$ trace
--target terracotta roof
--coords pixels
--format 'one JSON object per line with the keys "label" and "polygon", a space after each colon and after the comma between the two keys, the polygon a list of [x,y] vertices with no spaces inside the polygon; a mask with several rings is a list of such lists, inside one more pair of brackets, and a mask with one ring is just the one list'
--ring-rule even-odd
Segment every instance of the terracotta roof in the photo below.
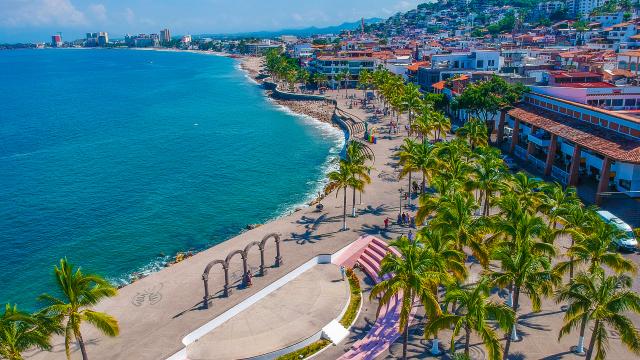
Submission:
{"label": "terracotta roof", "polygon": [[427,66],[431,63],[428,61],[420,61],[422,62],[417,62],[413,63],[407,67],[407,70],[410,71],[418,71],[419,67],[423,66]]}
{"label": "terracotta roof", "polygon": [[629,163],[640,164],[640,140],[629,137],[608,129],[575,119],[571,117],[547,110],[528,104],[520,104],[508,112],[509,115],[530,124],[575,143],[582,147],[611,158],[615,160]]}
{"label": "terracotta roof", "polygon": [[439,90],[443,90],[445,85],[445,81],[442,81],[432,84],[432,87],[435,89]]}

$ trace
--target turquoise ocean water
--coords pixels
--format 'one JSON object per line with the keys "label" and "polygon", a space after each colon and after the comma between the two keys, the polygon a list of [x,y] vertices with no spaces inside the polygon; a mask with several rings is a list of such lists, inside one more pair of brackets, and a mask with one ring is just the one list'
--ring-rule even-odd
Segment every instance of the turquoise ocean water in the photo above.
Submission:
{"label": "turquoise ocean water", "polygon": [[345,139],[340,131],[311,119],[294,115],[273,104],[255,84],[249,81],[233,59],[198,54],[124,50],[61,50],[0,51],[0,247],[3,255],[0,264],[0,303],[11,302],[28,309],[37,308],[36,295],[53,289],[52,266],[64,255],[88,271],[99,273],[116,282],[125,282],[132,273],[153,270],[179,251],[198,250],[217,244],[239,233],[248,224],[268,221],[307,201],[320,189],[331,158],[341,151]]}

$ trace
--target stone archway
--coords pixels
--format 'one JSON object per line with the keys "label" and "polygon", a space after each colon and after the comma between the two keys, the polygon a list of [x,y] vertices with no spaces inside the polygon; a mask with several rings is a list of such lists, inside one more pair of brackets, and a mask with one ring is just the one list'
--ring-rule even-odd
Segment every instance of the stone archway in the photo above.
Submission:
{"label": "stone archway", "polygon": [[229,282],[228,269],[228,264],[223,260],[214,260],[207,264],[203,273],[202,278],[204,285],[204,294],[203,301],[205,309],[209,309],[210,297],[208,283],[209,274],[212,267],[218,264],[222,265],[224,272],[224,277],[225,283],[223,289],[223,296],[227,298],[230,294]]}
{"label": "stone archway", "polygon": [[249,243],[243,250],[245,254],[246,259],[247,263],[249,259],[249,252],[253,246],[258,246],[260,253],[260,263],[259,272],[260,276],[264,276],[266,274],[266,270],[264,264],[264,253],[263,249],[260,245],[260,242],[256,241]]}
{"label": "stone archway", "polygon": [[[228,254],[225,260],[225,263],[226,261],[228,267],[230,266],[231,262],[231,261],[236,255],[240,255],[242,260],[243,269],[242,272],[241,279],[244,279],[245,275],[247,272],[247,258],[246,253],[242,250],[234,250],[234,251]],[[241,281],[244,283],[244,280]],[[231,293],[231,288],[230,291]]]}
{"label": "stone archway", "polygon": [[275,233],[273,233],[266,235],[260,242],[261,253],[262,252],[264,252],[265,246],[267,242],[270,238],[274,238],[275,244],[276,244],[276,248],[275,267],[280,267],[283,263],[283,262],[280,251],[280,238],[279,234]]}

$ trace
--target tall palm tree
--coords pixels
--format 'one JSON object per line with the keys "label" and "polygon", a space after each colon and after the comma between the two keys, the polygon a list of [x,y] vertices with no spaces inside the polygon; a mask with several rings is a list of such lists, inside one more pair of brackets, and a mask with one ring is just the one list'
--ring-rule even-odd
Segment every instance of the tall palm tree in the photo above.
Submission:
{"label": "tall palm tree", "polygon": [[467,183],[467,188],[480,191],[478,202],[482,207],[482,212],[483,216],[489,216],[490,204],[493,195],[503,187],[503,182],[505,178],[506,171],[504,163],[499,156],[499,150],[488,147],[476,149],[474,158],[475,160],[472,166],[472,177]]}
{"label": "tall palm tree", "polygon": [[432,121],[435,132],[435,140],[440,140],[442,134],[448,132],[451,128],[451,123],[449,118],[439,111],[434,111],[431,116],[432,116]]}
{"label": "tall palm tree", "polygon": [[346,76],[341,72],[338,73],[334,75],[334,80],[337,84],[338,90],[337,88],[338,92],[341,88],[342,82]]}
{"label": "tall palm tree", "polygon": [[441,315],[441,311],[436,294],[430,291],[433,283],[440,283],[447,275],[437,271],[429,271],[427,266],[429,260],[418,242],[413,242],[403,236],[389,244],[399,250],[400,256],[390,252],[382,260],[379,276],[384,279],[373,287],[370,294],[370,299],[379,298],[378,313],[382,307],[387,306],[394,297],[402,296],[402,301],[400,306],[399,331],[403,336],[403,359],[406,359],[410,315],[416,299],[420,300],[429,316]]}
{"label": "tall palm tree", "polygon": [[52,334],[60,329],[55,320],[47,317],[40,313],[31,314],[18,310],[17,305],[11,306],[6,303],[4,312],[0,318],[0,358],[11,360],[23,360],[22,353],[30,349],[35,348],[47,351],[51,349],[50,341]]}
{"label": "tall palm tree", "polygon": [[422,139],[428,139],[429,135],[433,133],[435,129],[435,125],[432,119],[433,117],[433,112],[427,109],[423,109],[420,115],[416,117],[413,121],[411,125],[412,132],[415,132]]}
{"label": "tall palm tree", "polygon": [[595,352],[595,360],[605,360],[607,351],[609,332],[606,327],[612,328],[619,333],[621,342],[636,355],[640,355],[640,333],[632,322],[624,313],[631,312],[640,314],[640,296],[631,289],[632,279],[626,275],[606,276],[603,270],[592,273],[581,273],[577,275],[573,282],[562,288],[557,295],[557,302],[568,301],[568,308],[564,317],[564,323],[559,333],[559,339],[566,335],[579,326],[580,332],[577,351],[583,351],[584,337],[586,327],[588,322],[595,322],[586,356],[586,360],[590,360]]}
{"label": "tall palm tree", "polygon": [[402,97],[402,106],[404,110],[408,111],[408,115],[409,125],[411,127],[415,113],[420,110],[423,104],[420,91],[418,86],[412,83],[408,83],[408,84],[404,86],[404,89]]}
{"label": "tall palm tree", "polygon": [[[346,160],[340,160],[338,170],[333,171],[328,174],[329,183],[327,184],[326,191],[329,193],[336,189],[338,190],[342,189],[344,194],[343,201],[343,225],[342,230],[347,231],[346,220],[347,193],[348,187],[357,187],[358,180],[352,171],[353,169]],[[340,192],[336,191],[336,198]]]}
{"label": "tall palm tree", "polygon": [[480,336],[487,351],[489,360],[500,360],[503,354],[503,350],[498,336],[488,320],[494,319],[499,328],[506,332],[512,327],[515,317],[513,309],[503,304],[499,304],[489,300],[490,290],[488,279],[483,278],[476,284],[468,287],[458,288],[448,291],[445,296],[445,304],[452,302],[458,304],[454,313],[446,313],[439,316],[430,318],[425,326],[425,333],[430,334],[442,329],[453,328],[450,347],[452,354],[455,353],[455,339],[464,330],[465,342],[464,353],[468,358],[470,343],[471,333],[475,332]]}
{"label": "tall palm tree", "polygon": [[523,172],[518,172],[509,178],[507,183],[508,187],[504,191],[514,195],[519,202],[521,208],[532,213],[538,212],[545,202],[545,194],[541,190],[543,187],[543,181],[540,179],[531,177]]}
{"label": "tall palm tree", "polygon": [[399,176],[400,179],[404,178],[408,173],[409,191],[408,206],[411,206],[411,196],[412,192],[411,188],[412,184],[412,173],[420,170],[419,166],[418,151],[419,144],[415,141],[409,138],[406,138],[400,148],[397,154],[396,154],[399,158],[399,162],[401,169]]}
{"label": "tall palm tree", "polygon": [[599,219],[593,219],[594,223],[589,229],[589,233],[572,233],[572,236],[578,237],[567,253],[571,260],[561,262],[556,266],[559,272],[565,272],[569,265],[573,266],[583,264],[588,266],[588,272],[594,272],[601,269],[606,266],[617,273],[631,272],[636,273],[636,267],[633,261],[625,258],[619,253],[615,251],[615,240],[625,234],[612,224],[606,223]]}
{"label": "tall palm tree", "polygon": [[[553,287],[559,280],[556,274],[551,271],[550,258],[556,254],[553,245],[535,241],[531,237],[531,231],[527,235],[520,236],[513,241],[504,241],[495,247],[492,259],[500,261],[500,270],[487,274],[493,283],[501,288],[509,288],[513,298],[512,306],[516,316],[516,320],[513,325],[510,336],[507,340],[504,351],[504,358],[507,359],[511,341],[518,339],[516,326],[519,303],[521,293],[524,289],[532,303],[533,311],[538,312],[541,308],[541,298],[552,294]],[[532,226],[537,226],[534,219],[523,220],[522,228],[530,226],[525,224],[532,222]],[[525,232],[521,229],[520,233]]]}
{"label": "tall palm tree", "polygon": [[[562,222],[564,226],[563,233],[569,234],[571,238],[571,243],[569,249],[574,247],[576,239],[591,232],[593,227],[597,222],[597,216],[595,207],[585,207],[578,203],[570,205],[560,213],[561,217],[560,222]],[[574,270],[574,260],[571,254],[565,254],[569,256],[569,280],[573,280]],[[564,266],[562,261],[559,266]]]}
{"label": "tall palm tree", "polygon": [[430,221],[430,226],[434,229],[449,232],[454,238],[459,249],[462,250],[465,246],[471,249],[473,256],[484,266],[488,266],[489,255],[484,243],[483,236],[486,229],[485,219],[473,217],[473,212],[478,208],[472,196],[467,193],[459,192],[453,192],[443,196],[436,217]]}
{"label": "tall palm tree", "polygon": [[[369,176],[370,168],[365,162],[374,160],[374,156],[373,153],[369,147],[361,142],[354,140],[352,140],[347,144],[345,152],[346,154],[345,158],[352,168],[352,170],[357,179],[362,180],[361,184],[360,182],[355,184],[364,186],[371,183],[371,180]],[[355,206],[356,198],[356,189],[354,186],[353,191],[352,218],[356,216],[356,210]],[[363,190],[357,189],[362,193]]]}
{"label": "tall palm tree", "polygon": [[456,135],[468,141],[469,145],[471,146],[472,150],[478,147],[487,146],[488,142],[488,130],[485,122],[478,119],[471,119],[456,131]]}
{"label": "tall palm tree", "polygon": [[350,78],[350,74],[347,70],[343,70],[340,74],[342,75],[342,81],[346,82],[345,83],[344,90],[345,88],[345,96],[349,95],[348,94],[348,82]]}
{"label": "tall palm tree", "polygon": [[578,197],[575,187],[568,187],[565,189],[560,183],[555,182],[543,185],[543,191],[546,196],[542,209],[552,223],[552,228],[556,228],[558,221],[562,219],[561,215],[567,211],[569,207],[576,205],[582,205]]}
{"label": "tall palm tree", "polygon": [[65,258],[60,260],[59,266],[54,267],[55,279],[63,298],[57,298],[48,294],[44,294],[38,297],[48,305],[44,311],[48,316],[58,317],[63,324],[65,337],[65,350],[67,359],[70,359],[70,343],[74,339],[78,342],[82,355],[83,360],[87,360],[88,357],[80,329],[82,323],[89,323],[108,336],[114,337],[119,334],[119,328],[117,320],[109,314],[95,311],[90,308],[105,298],[116,296],[117,290],[107,281],[98,275],[83,273],[80,268],[75,269]]}

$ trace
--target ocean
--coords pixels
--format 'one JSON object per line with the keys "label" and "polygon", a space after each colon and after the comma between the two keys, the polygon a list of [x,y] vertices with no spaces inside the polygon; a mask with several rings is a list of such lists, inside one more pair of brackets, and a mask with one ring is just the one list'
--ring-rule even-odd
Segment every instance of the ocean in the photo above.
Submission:
{"label": "ocean", "polygon": [[132,275],[157,270],[180,251],[199,251],[224,241],[243,231],[247,224],[263,223],[289,212],[313,198],[322,188],[327,170],[344,145],[344,133],[326,124],[289,112],[270,101],[256,84],[249,81],[235,59],[199,54],[154,51],[51,49],[49,50],[0,51],[0,245],[3,257],[0,263],[0,303],[17,303],[21,308],[33,310],[39,306],[36,297],[43,292],[56,293],[52,270],[60,258],[65,257],[85,271],[100,274],[117,284],[126,283]]}

